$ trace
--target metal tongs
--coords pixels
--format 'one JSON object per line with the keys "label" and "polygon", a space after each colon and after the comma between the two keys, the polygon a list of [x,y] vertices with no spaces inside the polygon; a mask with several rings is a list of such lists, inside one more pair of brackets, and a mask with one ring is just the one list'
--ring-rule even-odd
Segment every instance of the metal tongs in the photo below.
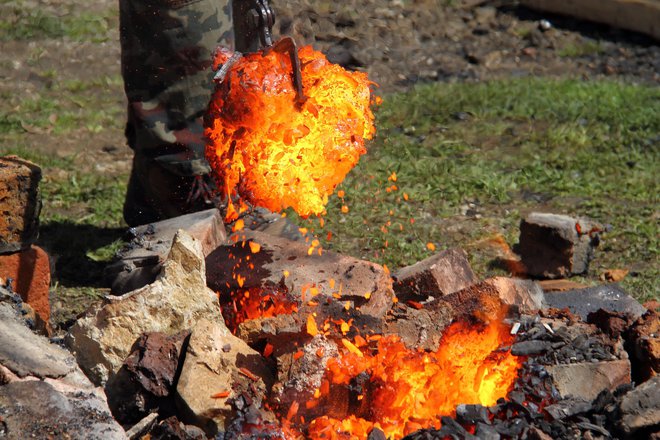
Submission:
{"label": "metal tongs", "polygon": [[[242,56],[242,52],[255,52],[261,50],[264,56],[273,51],[279,53],[288,53],[292,68],[292,80],[296,93],[295,103],[297,108],[301,108],[308,98],[303,91],[301,65],[296,44],[290,36],[285,36],[273,44],[272,37],[272,28],[275,22],[275,14],[267,0],[234,0],[234,19],[236,50],[230,58],[223,64],[214,77],[214,81],[221,83],[231,68]],[[257,44],[257,35],[261,48]]]}

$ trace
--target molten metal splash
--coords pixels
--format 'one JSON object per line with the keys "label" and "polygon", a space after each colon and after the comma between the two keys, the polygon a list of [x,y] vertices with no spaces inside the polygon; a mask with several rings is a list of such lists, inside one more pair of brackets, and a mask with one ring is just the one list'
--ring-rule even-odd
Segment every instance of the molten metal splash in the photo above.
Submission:
{"label": "molten metal splash", "polygon": [[[260,53],[246,54],[235,63],[214,93],[207,116],[205,133],[209,140],[206,156],[229,200],[237,195],[254,205],[278,212],[290,206],[303,217],[323,213],[328,197],[365,152],[364,141],[371,138],[375,131],[371,106],[370,82],[364,73],[348,71],[327,61],[324,55],[308,46],[298,50],[302,66],[303,90],[308,99],[299,109],[294,103],[295,93],[291,78],[292,72],[291,62],[288,55],[272,51],[266,55]],[[230,58],[232,52],[220,50],[214,59],[216,69]],[[230,208],[227,213],[230,218],[235,211]]]}
{"label": "molten metal splash", "polygon": [[441,416],[453,415],[458,404],[471,404],[494,405],[498,398],[505,397],[512,388],[523,360],[498,349],[513,342],[506,326],[499,319],[480,326],[461,322],[453,324],[445,331],[439,351],[431,353],[407,349],[395,336],[384,337],[378,341],[377,351],[373,353],[348,351],[339,358],[329,361],[326,373],[326,381],[317,393],[317,402],[306,407],[331,405],[330,398],[333,387],[347,386],[361,375],[369,377],[357,399],[364,402],[357,413],[341,420],[325,416],[317,418],[309,423],[307,439],[365,439],[374,427],[381,429],[388,438],[400,438],[421,428],[440,427]]}

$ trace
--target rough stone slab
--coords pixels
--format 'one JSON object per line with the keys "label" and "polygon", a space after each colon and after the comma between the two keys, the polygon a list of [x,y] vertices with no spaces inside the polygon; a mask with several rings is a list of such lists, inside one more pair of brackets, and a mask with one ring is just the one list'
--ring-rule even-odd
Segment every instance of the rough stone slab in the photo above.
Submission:
{"label": "rough stone slab", "polygon": [[123,294],[151,283],[155,280],[169,252],[176,232],[181,229],[185,231],[200,242],[204,256],[226,241],[226,233],[222,216],[216,208],[167,219],[153,223],[129,229],[132,238],[129,244],[119,252],[119,260],[111,265],[106,269],[105,276],[111,285],[111,292],[116,295]]}
{"label": "rough stone slab", "polygon": [[388,315],[384,334],[397,334],[408,348],[437,351],[445,328],[451,323],[455,316],[454,309],[449,303],[439,300],[428,303],[419,304],[416,308],[404,303],[398,303]]}
{"label": "rough stone slab", "polygon": [[173,335],[156,332],[144,333],[135,344],[131,353],[127,358],[118,373],[111,378],[106,385],[105,389],[109,405],[115,418],[123,425],[129,425],[137,422],[147,416],[150,412],[171,410],[174,406],[174,401],[172,397],[175,386],[176,375],[182,363],[182,354],[184,343],[191,332],[186,330]]}
{"label": "rough stone slab", "polygon": [[38,186],[42,176],[41,170],[37,165],[16,156],[0,157],[0,254],[14,252],[27,248],[36,241],[38,234],[39,216],[41,205]]}
{"label": "rough stone slab", "polygon": [[[310,243],[297,242],[255,231],[241,231],[230,239],[236,241],[231,245],[221,246],[207,256],[207,282],[210,288],[228,296],[233,292],[254,288],[261,289],[283,283],[290,296],[304,303],[313,298],[317,290],[320,297],[333,298],[338,301],[351,303],[364,314],[381,318],[391,308],[393,296],[392,283],[390,276],[381,265],[328,251],[323,251],[319,256],[317,247],[310,251]],[[259,250],[255,252],[249,243],[258,245]]]}
{"label": "rough stone slab", "polygon": [[[240,339],[232,335],[221,322],[200,319],[192,330],[182,370],[177,386],[177,392],[182,413],[182,420],[200,427],[210,436],[215,436],[218,432],[225,430],[235,413],[235,409],[229,404],[228,399],[246,393],[259,406],[268,389],[272,386],[273,382],[270,371],[265,364],[262,356]],[[228,396],[224,398],[211,397],[219,392],[229,392]]]}
{"label": "rough stone slab", "polygon": [[0,303],[0,363],[21,378],[32,376],[40,378],[59,378],[73,372],[76,367],[75,361],[70,353],[60,347],[50,343],[46,339],[35,334],[25,326],[24,322],[13,307],[6,303]]}
{"label": "rough stone slab", "polygon": [[646,310],[642,305],[629,295],[618,284],[609,284],[576,290],[571,290],[563,292],[545,292],[545,301],[548,307],[560,309],[567,308],[573,313],[579,316],[586,321],[589,313],[595,312],[599,309],[602,309],[614,312],[629,314],[636,318],[642,315]]}
{"label": "rough stone slab", "polygon": [[0,283],[6,283],[8,279],[12,279],[11,286],[14,291],[20,295],[23,300],[30,305],[43,323],[48,324],[51,312],[49,296],[49,292],[51,277],[49,256],[42,248],[33,245],[21,251],[10,254],[0,255]]}
{"label": "rough stone slab", "polygon": [[655,428],[656,430],[660,428],[660,375],[655,377],[637,387],[625,395],[622,399],[620,406],[621,415],[620,428],[625,434],[630,435],[638,431]]}
{"label": "rough stone slab", "polygon": [[[274,348],[273,356],[277,358],[277,378],[278,382],[273,388],[273,401],[277,401],[280,408],[289,408],[293,402],[304,402],[313,398],[314,391],[320,387],[326,372],[327,363],[330,359],[339,357],[339,351],[336,343],[320,334],[299,343],[297,350],[284,346]],[[319,409],[328,409],[323,405],[319,405]],[[313,413],[308,413],[310,418],[314,417]],[[300,357],[295,355],[299,353]]]}
{"label": "rough stone slab", "polygon": [[635,368],[636,379],[641,380],[647,380],[652,377],[660,374],[660,313],[655,310],[650,310],[635,322],[629,332],[628,339],[629,345]]}
{"label": "rough stone slab", "polygon": [[587,272],[589,263],[593,256],[594,248],[599,244],[599,237],[598,233],[602,228],[592,221],[582,218],[575,218],[563,215],[544,213],[531,213],[521,221],[518,251],[528,274],[532,276],[544,278],[564,278],[574,274],[581,274]]}
{"label": "rough stone slab", "polygon": [[610,361],[552,365],[544,367],[552,377],[556,388],[562,398],[572,397],[589,401],[593,401],[602,390],[613,390],[620,385],[631,383],[631,368],[629,360],[625,359]]}
{"label": "rough stone slab", "polygon": [[59,392],[50,384],[43,381],[31,380],[10,383],[0,387],[0,426],[5,432],[2,438],[13,440],[20,440],[28,438],[96,439],[121,440],[127,439],[125,432],[113,419],[104,400],[94,393],[81,392],[66,394]]}
{"label": "rough stone slab", "polygon": [[495,277],[485,280],[485,283],[494,287],[497,291],[499,296],[505,304],[512,305],[517,305],[521,311],[527,313],[544,308],[545,304],[543,291],[539,285],[535,281],[515,278],[501,277]]}
{"label": "rough stone slab", "polygon": [[438,253],[414,264],[397,270],[393,275],[395,292],[398,298],[418,298],[425,299],[431,296],[435,297],[449,294],[460,290],[478,282],[468,261],[466,252],[461,249],[450,249]]}
{"label": "rough stone slab", "polygon": [[66,338],[69,346],[74,352],[80,366],[95,384],[103,384],[118,371],[137,339],[145,332],[160,332],[171,334],[193,327],[197,321],[204,318],[223,323],[216,295],[206,287],[205,267],[201,244],[183,231],[179,231],[176,235],[168,258],[157,280],[152,284],[119,297],[107,297],[103,303],[92,308],[72,326]]}

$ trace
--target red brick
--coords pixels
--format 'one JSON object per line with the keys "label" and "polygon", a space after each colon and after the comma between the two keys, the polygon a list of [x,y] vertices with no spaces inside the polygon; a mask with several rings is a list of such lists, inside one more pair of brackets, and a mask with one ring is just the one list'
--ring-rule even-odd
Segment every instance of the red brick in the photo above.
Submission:
{"label": "red brick", "polygon": [[29,248],[14,254],[0,255],[0,277],[4,285],[9,277],[13,279],[12,286],[13,290],[21,296],[23,300],[29,304],[43,321],[48,323],[50,315],[49,288],[50,284],[50,267],[48,254],[40,247],[33,245]]}
{"label": "red brick", "polygon": [[37,165],[16,156],[0,157],[0,253],[15,252],[29,247],[36,239],[38,231],[38,220],[41,204],[38,189],[38,185],[41,178],[41,170]]}
{"label": "red brick", "polygon": [[461,249],[450,249],[438,253],[424,260],[400,269],[393,274],[395,292],[400,300],[415,299],[424,299],[430,296],[438,297],[453,293],[468,287],[477,282],[476,278],[469,264],[466,252]]}

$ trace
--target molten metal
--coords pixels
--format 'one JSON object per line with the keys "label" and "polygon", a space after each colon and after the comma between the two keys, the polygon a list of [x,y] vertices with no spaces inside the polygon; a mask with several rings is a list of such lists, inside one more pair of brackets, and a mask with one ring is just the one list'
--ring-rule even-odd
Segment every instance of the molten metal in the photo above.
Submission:
{"label": "molten metal", "polygon": [[[295,104],[296,93],[291,80],[292,72],[291,60],[286,54],[275,51],[247,54],[234,63],[214,93],[207,116],[205,133],[209,139],[206,155],[231,205],[231,198],[237,196],[250,203],[278,212],[290,206],[303,217],[323,212],[329,196],[366,151],[363,143],[375,133],[371,103],[370,81],[364,73],[347,71],[337,65],[329,63],[324,55],[307,46],[298,51],[302,66],[303,90],[308,99],[299,106]],[[232,54],[229,50],[219,50],[214,63],[216,69],[228,61]],[[236,217],[232,205],[228,211],[228,218]]]}
{"label": "molten metal", "polygon": [[374,427],[381,429],[388,438],[400,438],[421,428],[440,427],[441,416],[454,415],[457,404],[471,404],[494,405],[498,399],[507,395],[513,386],[523,360],[498,349],[513,342],[513,337],[509,335],[508,328],[498,319],[482,326],[461,322],[455,323],[447,329],[437,352],[425,352],[408,349],[396,336],[383,337],[378,341],[377,350],[372,354],[365,346],[359,354],[352,350],[347,350],[340,358],[330,360],[326,373],[326,382],[321,386],[314,404],[307,403],[307,407],[325,407],[332,404],[333,387],[347,387],[359,377],[368,377],[367,382],[362,385],[362,393],[356,399],[364,401],[358,414],[353,414],[341,420],[323,416],[312,420],[308,427],[307,438],[316,439],[365,439]]}

